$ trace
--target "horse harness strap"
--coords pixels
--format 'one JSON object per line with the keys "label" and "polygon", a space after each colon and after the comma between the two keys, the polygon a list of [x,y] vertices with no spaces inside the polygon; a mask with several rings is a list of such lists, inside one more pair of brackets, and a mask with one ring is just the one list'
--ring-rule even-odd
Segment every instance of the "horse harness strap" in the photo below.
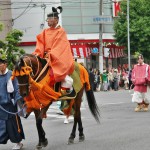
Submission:
{"label": "horse harness strap", "polygon": [[[36,55],[34,55],[38,64],[38,67],[36,73],[34,74],[32,70],[33,78],[37,76],[39,71],[39,61]],[[31,68],[32,68],[32,65],[31,60],[28,56],[24,56],[29,59]],[[28,66],[26,62],[25,63],[25,59],[24,61],[25,65]]]}
{"label": "horse harness strap", "polygon": [[33,78],[37,76],[39,71],[39,61],[36,55],[35,56],[35,57],[38,63],[38,68]]}
{"label": "horse harness strap", "polygon": [[42,75],[49,65],[48,61],[47,63],[42,70],[38,76],[35,80],[37,83],[37,81],[41,75]]}

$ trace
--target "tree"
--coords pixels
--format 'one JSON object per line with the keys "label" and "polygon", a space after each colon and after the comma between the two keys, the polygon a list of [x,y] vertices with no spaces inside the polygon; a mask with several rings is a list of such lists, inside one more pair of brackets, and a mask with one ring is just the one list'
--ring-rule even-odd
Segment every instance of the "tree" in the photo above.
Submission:
{"label": "tree", "polygon": [[2,31],[3,27],[3,25],[4,24],[0,23],[0,31]]}
{"label": "tree", "polygon": [[[150,41],[149,43],[150,37],[150,8],[150,0],[130,0],[130,11],[129,15],[130,19],[130,42],[131,54],[133,54],[136,52],[142,53],[146,59],[150,59],[150,54],[149,56],[150,50]],[[121,12],[119,13],[119,17],[115,19],[114,26],[115,36],[116,40],[119,44],[125,46],[127,49],[127,1],[123,0],[122,2],[121,0]]]}
{"label": "tree", "polygon": [[22,32],[18,30],[14,29],[15,30],[10,31],[7,35],[5,39],[5,41],[0,41],[0,48],[4,49],[7,55],[8,64],[8,68],[11,69],[13,69],[13,64],[19,57],[25,53],[25,51],[21,48],[19,46],[20,40],[21,42],[21,37],[23,36],[23,32]]}
{"label": "tree", "polygon": [[2,31],[2,28],[3,26],[0,22],[0,31]]}

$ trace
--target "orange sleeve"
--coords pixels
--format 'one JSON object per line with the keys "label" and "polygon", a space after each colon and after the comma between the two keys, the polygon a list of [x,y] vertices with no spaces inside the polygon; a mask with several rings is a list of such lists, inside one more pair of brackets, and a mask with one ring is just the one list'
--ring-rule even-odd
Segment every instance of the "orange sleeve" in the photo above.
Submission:
{"label": "orange sleeve", "polygon": [[45,42],[45,30],[43,30],[38,36],[37,34],[36,41],[36,46],[35,50],[32,54],[40,56],[42,59],[44,56]]}
{"label": "orange sleeve", "polygon": [[50,64],[53,70],[54,75],[56,82],[62,81],[66,76],[67,75],[72,73],[74,69],[74,63],[73,56],[71,50],[69,41],[68,41],[66,33],[63,28],[61,28],[56,31],[52,31],[56,33],[52,35],[56,37],[54,37],[52,45],[51,45],[47,47],[51,47],[48,52],[49,60],[50,60]]}

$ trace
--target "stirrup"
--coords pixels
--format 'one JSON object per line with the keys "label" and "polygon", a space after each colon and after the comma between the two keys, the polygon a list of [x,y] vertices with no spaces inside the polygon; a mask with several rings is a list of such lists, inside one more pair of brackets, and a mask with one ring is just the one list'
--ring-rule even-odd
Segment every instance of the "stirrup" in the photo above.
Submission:
{"label": "stirrup", "polygon": [[58,98],[61,100],[74,99],[76,97],[76,93],[74,89],[74,87],[72,91],[72,92],[66,95],[62,95],[62,96]]}

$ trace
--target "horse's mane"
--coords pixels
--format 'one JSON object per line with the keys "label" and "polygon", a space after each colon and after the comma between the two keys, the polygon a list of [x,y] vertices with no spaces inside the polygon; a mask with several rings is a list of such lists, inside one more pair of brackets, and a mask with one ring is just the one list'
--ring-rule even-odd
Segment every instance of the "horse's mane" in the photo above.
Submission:
{"label": "horse's mane", "polygon": [[[25,54],[21,56],[20,59],[16,62],[15,66],[15,70],[16,70],[20,71],[22,67],[26,66],[25,65],[24,58],[27,57],[33,58],[34,57],[35,59],[35,55],[29,54]],[[46,60],[41,58],[38,56],[37,57],[39,61],[42,65],[42,68],[46,65],[47,61]]]}

